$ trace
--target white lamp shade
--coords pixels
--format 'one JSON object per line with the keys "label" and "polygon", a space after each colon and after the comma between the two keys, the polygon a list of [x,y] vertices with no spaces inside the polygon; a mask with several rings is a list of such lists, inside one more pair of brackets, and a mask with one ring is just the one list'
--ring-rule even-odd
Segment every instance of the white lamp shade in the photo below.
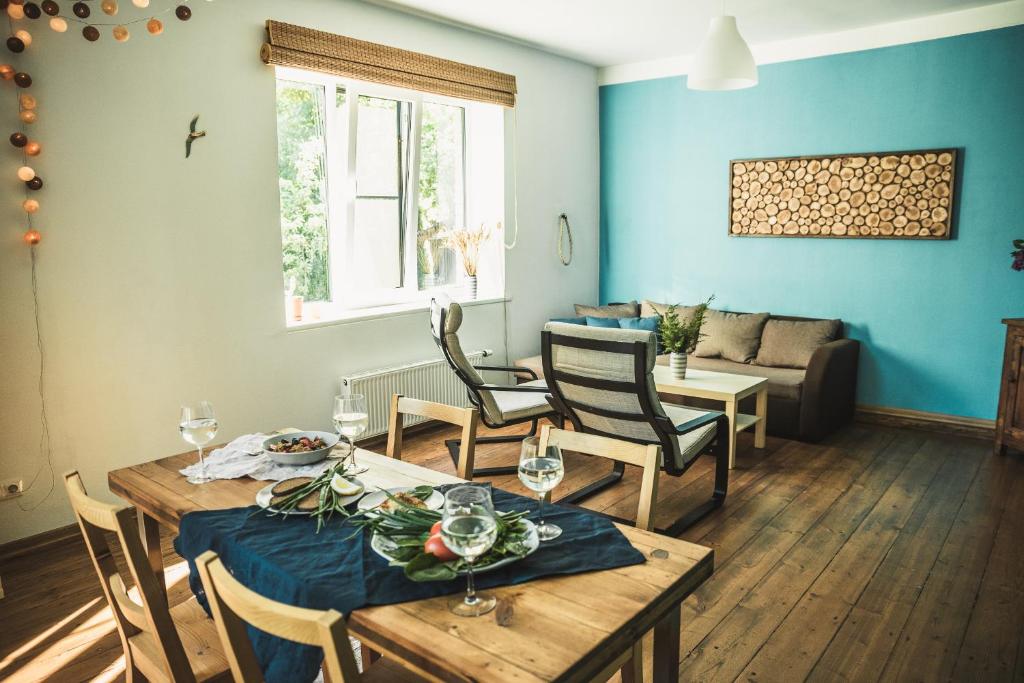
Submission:
{"label": "white lamp shade", "polygon": [[687,79],[688,89],[717,91],[741,89],[755,86],[758,82],[757,68],[751,52],[738,30],[735,16],[720,16],[712,19],[707,33],[699,48]]}

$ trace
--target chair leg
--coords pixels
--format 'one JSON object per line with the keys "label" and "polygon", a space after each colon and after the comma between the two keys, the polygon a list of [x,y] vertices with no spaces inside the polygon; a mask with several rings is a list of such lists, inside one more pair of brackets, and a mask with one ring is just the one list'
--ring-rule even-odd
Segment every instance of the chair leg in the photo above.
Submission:
{"label": "chair leg", "polygon": [[[514,443],[537,434],[538,420],[532,420],[529,432],[525,434],[485,437],[478,437],[475,443],[478,445],[484,443]],[[475,468],[471,474],[471,479],[480,476],[487,477],[514,474],[518,473],[518,465],[512,466],[481,468]],[[461,445],[461,439],[453,439],[444,441],[457,472],[459,465],[459,453]]]}
{"label": "chair leg", "polygon": [[656,529],[657,532],[674,537],[678,536],[689,527],[719,507],[724,503],[727,494],[729,471],[729,439],[733,438],[727,421],[720,419],[717,425],[718,438],[712,451],[715,461],[715,476],[714,491],[711,499],[695,508],[665,529]]}

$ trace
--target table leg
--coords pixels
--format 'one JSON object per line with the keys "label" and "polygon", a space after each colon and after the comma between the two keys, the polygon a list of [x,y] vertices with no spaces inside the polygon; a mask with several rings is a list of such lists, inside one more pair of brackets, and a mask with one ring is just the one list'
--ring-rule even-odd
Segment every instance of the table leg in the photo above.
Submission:
{"label": "table leg", "polygon": [[670,681],[675,683],[679,681],[680,651],[680,604],[677,603],[671,608],[666,616],[655,625],[654,634],[653,657],[653,681],[657,683]]}
{"label": "table leg", "polygon": [[736,429],[737,421],[737,402],[733,400],[729,400],[725,402],[725,413],[728,419],[730,432],[728,460],[729,464],[729,469],[735,468],[736,447],[737,435]]}
{"label": "table leg", "polygon": [[756,407],[755,414],[759,419],[755,426],[754,444],[755,448],[761,449],[765,448],[766,442],[767,401],[768,399],[767,390],[766,388],[757,392],[756,397]]}
{"label": "table leg", "polygon": [[147,515],[139,508],[138,514],[143,544],[146,550],[150,566],[157,578],[159,586],[166,592],[166,587],[164,575],[164,568],[160,538],[160,526],[157,520]]}

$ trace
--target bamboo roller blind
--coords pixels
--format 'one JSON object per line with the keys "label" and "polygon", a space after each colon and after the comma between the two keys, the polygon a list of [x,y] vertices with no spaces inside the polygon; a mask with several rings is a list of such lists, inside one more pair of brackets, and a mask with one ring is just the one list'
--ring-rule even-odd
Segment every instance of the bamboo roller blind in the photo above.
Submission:
{"label": "bamboo roller blind", "polygon": [[415,52],[275,21],[268,20],[266,24],[267,42],[261,47],[261,60],[267,64],[299,68],[459,98],[498,104],[508,107],[515,106],[516,84],[515,76]]}

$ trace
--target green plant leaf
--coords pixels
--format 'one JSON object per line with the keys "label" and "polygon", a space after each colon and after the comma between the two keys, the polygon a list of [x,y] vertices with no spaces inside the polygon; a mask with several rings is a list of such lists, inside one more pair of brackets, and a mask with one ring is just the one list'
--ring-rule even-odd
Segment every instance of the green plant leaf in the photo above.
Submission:
{"label": "green plant leaf", "polygon": [[407,563],[404,569],[407,578],[417,582],[450,580],[457,577],[457,573],[454,568],[441,561],[434,555],[421,552]]}

